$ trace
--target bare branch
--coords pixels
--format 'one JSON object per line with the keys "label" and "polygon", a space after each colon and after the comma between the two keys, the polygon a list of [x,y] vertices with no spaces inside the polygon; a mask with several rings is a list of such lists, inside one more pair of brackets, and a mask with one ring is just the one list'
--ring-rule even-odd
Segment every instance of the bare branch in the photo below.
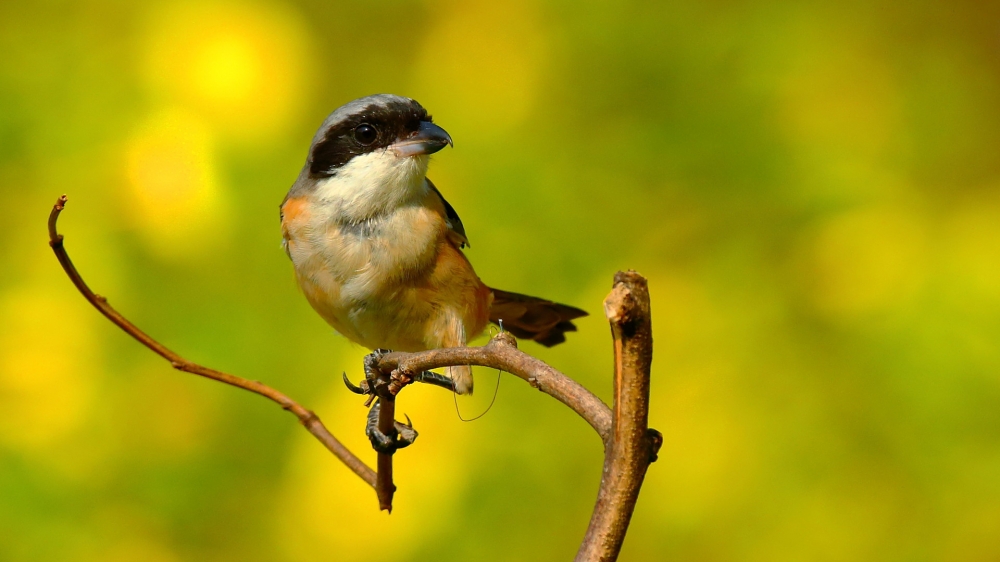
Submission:
{"label": "bare branch", "polygon": [[[396,488],[393,482],[393,457],[394,451],[388,452],[379,452],[377,459],[377,477],[375,489],[380,503],[380,510],[392,512],[392,501]],[[395,406],[395,399],[391,396],[382,396],[379,400],[378,430],[386,436],[394,437],[396,433],[394,416]]]}
{"label": "bare branch", "polygon": [[613,290],[605,300],[605,313],[611,325],[614,342],[615,367],[613,417],[610,443],[606,450],[603,474],[597,500],[586,536],[576,557],[576,561],[612,561],[617,559],[649,464],[654,461],[662,441],[661,433],[648,428],[648,416],[652,339],[650,304],[646,280],[634,271],[616,273]]}
{"label": "bare branch", "polygon": [[611,411],[600,399],[577,382],[541,361],[518,350],[516,340],[508,332],[501,332],[482,347],[467,347],[445,348],[413,353],[393,352],[382,355],[379,361],[379,369],[385,373],[392,372],[394,378],[413,379],[417,374],[431,369],[460,365],[472,365],[499,369],[517,376],[541,391],[555,398],[573,410],[593,427],[606,445],[612,432]]}
{"label": "bare branch", "polygon": [[[516,340],[509,333],[500,333],[482,347],[447,348],[413,353],[389,352],[366,360],[366,374],[375,366],[379,381],[377,392],[379,398],[378,431],[394,440],[398,430],[393,418],[396,394],[413,380],[440,384],[440,377],[428,376],[426,370],[466,364],[499,369],[515,375],[569,407],[590,424],[601,438],[605,452],[604,470],[597,501],[585,538],[576,557],[577,561],[612,561],[617,559],[648,465],[655,460],[663,438],[658,431],[647,428],[652,341],[649,296],[645,279],[631,271],[616,274],[614,288],[605,301],[605,312],[611,324],[614,341],[615,369],[613,410],[580,384],[541,361],[518,350]],[[50,245],[64,270],[81,294],[103,315],[150,350],[167,360],[176,369],[218,381],[268,398],[296,416],[308,431],[364,481],[376,489],[381,509],[391,511],[395,488],[392,478],[392,452],[379,452],[377,474],[344,446],[330,433],[315,414],[271,387],[188,361],[143,332],[114,309],[105,298],[92,292],[71,262],[55,224],[68,199],[63,195],[53,207],[48,223]],[[415,435],[410,426],[400,425],[410,443]]]}
{"label": "bare branch", "polygon": [[64,247],[63,236],[58,233],[56,227],[57,220],[67,201],[67,197],[63,195],[58,199],[51,212],[48,222],[50,245],[66,273],[83,296],[99,311],[113,323],[158,355],[169,361],[175,369],[208,378],[258,394],[275,402],[298,418],[302,425],[332,453],[364,481],[374,487],[376,482],[376,473],[350,451],[329,432],[316,415],[282,393],[257,381],[252,381],[191,362],[172,351],[142,331],[113,308],[106,299],[91,290],[77,271]]}

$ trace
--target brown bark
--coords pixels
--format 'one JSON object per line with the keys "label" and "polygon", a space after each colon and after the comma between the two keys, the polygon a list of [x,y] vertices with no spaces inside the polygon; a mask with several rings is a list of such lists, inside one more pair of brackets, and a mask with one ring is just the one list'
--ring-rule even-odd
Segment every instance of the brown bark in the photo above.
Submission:
{"label": "brown bark", "polygon": [[[393,352],[381,355],[377,360],[378,371],[390,382],[380,391],[379,431],[388,436],[396,435],[394,416],[396,394],[414,379],[414,375],[431,369],[459,365],[474,365],[499,369],[515,375],[569,407],[590,424],[601,438],[605,453],[604,469],[597,500],[585,538],[576,557],[577,561],[614,561],[619,554],[648,465],[655,460],[662,438],[659,433],[647,427],[652,341],[649,295],[645,279],[633,271],[616,273],[614,288],[605,301],[605,312],[611,325],[615,358],[614,401],[611,409],[577,382],[541,361],[518,350],[516,341],[510,334],[502,332],[481,347],[446,348],[414,353]],[[261,395],[295,415],[303,426],[332,453],[365,482],[376,489],[381,509],[391,510],[395,488],[392,477],[392,453],[379,453],[377,473],[339,442],[326,428],[315,414],[282,393],[266,385],[190,362],[143,332],[87,286],[70,259],[55,225],[68,199],[62,195],[52,209],[48,223],[50,245],[67,275],[85,298],[110,321],[179,370],[214,380]]]}
{"label": "brown bark", "polygon": [[610,443],[606,450],[603,474],[596,504],[587,533],[576,557],[577,561],[612,561],[617,559],[649,464],[655,460],[663,438],[658,431],[647,428],[648,416],[652,338],[649,295],[646,280],[633,271],[616,274],[614,288],[605,301],[605,313],[611,325],[614,344],[615,366],[613,414]]}
{"label": "brown bark", "polygon": [[262,383],[245,379],[191,362],[166,347],[142,331],[113,308],[104,297],[93,292],[84,281],[73,264],[64,246],[63,236],[58,233],[56,228],[58,217],[66,205],[67,197],[63,194],[53,207],[48,221],[49,243],[67,275],[84,297],[100,312],[112,322],[153,352],[167,360],[175,369],[214,380],[252,392],[275,402],[298,418],[301,424],[332,453],[365,482],[374,487],[376,482],[376,473],[335,438],[312,411],[306,409],[284,394]]}
{"label": "brown bark", "polygon": [[521,378],[539,390],[555,398],[573,410],[591,425],[604,442],[610,437],[612,426],[610,409],[597,397],[574,380],[539,360],[518,350],[515,338],[506,332],[501,332],[482,347],[468,347],[444,348],[412,353],[393,352],[382,355],[378,364],[382,373],[391,373],[393,379],[411,380],[415,374],[432,369],[460,365],[482,366],[501,370]]}
{"label": "brown bark", "polygon": [[[396,487],[393,481],[393,453],[378,452],[377,461],[377,478],[375,487],[381,510],[392,511],[392,502]],[[384,396],[379,399],[380,406],[378,421],[378,430],[386,436],[394,437],[396,433],[394,416],[395,408],[395,401],[393,396]]]}

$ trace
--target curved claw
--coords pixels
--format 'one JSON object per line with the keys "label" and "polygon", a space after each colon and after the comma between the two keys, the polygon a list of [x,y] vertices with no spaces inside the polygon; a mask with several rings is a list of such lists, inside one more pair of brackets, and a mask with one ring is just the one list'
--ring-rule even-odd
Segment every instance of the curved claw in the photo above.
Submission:
{"label": "curved claw", "polygon": [[362,387],[356,386],[349,380],[345,371],[343,374],[343,380],[348,389],[355,394],[364,395],[369,393],[364,389]]}
{"label": "curved claw", "polygon": [[408,416],[404,413],[407,420],[407,425],[397,421],[394,422],[397,435],[396,445],[397,449],[405,448],[413,443],[418,436],[418,432],[414,429],[411,421]]}
{"label": "curved claw", "polygon": [[412,444],[418,436],[418,432],[413,428],[411,420],[407,417],[407,425],[394,420],[394,430],[393,435],[386,435],[378,430],[378,420],[380,408],[380,403],[376,402],[368,413],[365,431],[375,452],[391,454]]}

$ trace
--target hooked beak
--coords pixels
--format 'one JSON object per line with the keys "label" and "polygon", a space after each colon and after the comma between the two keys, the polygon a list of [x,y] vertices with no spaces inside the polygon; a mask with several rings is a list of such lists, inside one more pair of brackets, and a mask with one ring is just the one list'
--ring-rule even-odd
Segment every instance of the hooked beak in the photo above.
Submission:
{"label": "hooked beak", "polygon": [[417,131],[410,136],[390,145],[397,155],[403,157],[432,154],[442,149],[447,145],[453,146],[453,142],[450,136],[444,129],[429,121],[422,121]]}

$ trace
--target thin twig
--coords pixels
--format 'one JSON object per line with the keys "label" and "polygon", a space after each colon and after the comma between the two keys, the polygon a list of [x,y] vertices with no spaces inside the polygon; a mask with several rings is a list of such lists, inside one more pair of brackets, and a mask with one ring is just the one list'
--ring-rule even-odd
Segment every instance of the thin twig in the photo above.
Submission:
{"label": "thin twig", "polygon": [[111,321],[142,344],[171,363],[175,369],[208,378],[258,394],[275,402],[298,418],[302,425],[331,452],[364,481],[374,487],[377,474],[332,435],[313,412],[303,407],[284,394],[259,382],[245,379],[191,362],[172,351],[142,331],[113,308],[106,299],[91,290],[77,271],[64,247],[63,236],[56,231],[57,221],[68,200],[64,194],[57,201],[52,210],[48,221],[49,243],[66,273],[83,296],[99,311]]}
{"label": "thin twig", "polygon": [[652,339],[649,293],[646,280],[634,271],[616,273],[613,290],[605,300],[605,312],[611,326],[614,343],[615,369],[612,429],[610,443],[606,449],[603,474],[597,500],[586,535],[576,557],[577,562],[612,561],[617,559],[649,464],[655,460],[662,441],[661,433],[647,427],[648,417]]}
{"label": "thin twig", "polygon": [[[393,415],[395,393],[427,370],[449,366],[474,365],[499,369],[515,375],[569,407],[590,424],[601,438],[605,452],[604,470],[597,502],[584,540],[576,557],[577,561],[612,561],[617,559],[648,465],[655,460],[663,438],[658,432],[647,427],[652,340],[648,289],[644,278],[632,271],[616,274],[614,289],[605,301],[605,312],[611,324],[615,354],[614,411],[592,393],[570,378],[537,359],[519,351],[515,339],[508,333],[499,333],[486,346],[439,349],[413,353],[394,352],[381,355],[377,360],[378,371],[389,379],[388,390],[380,395],[379,431],[392,437],[396,431]],[[280,392],[265,385],[190,362],[143,332],[114,309],[105,298],[92,292],[71,262],[55,224],[68,199],[62,195],[53,208],[48,221],[50,245],[64,270],[81,294],[102,314],[142,344],[171,363],[174,368],[250,391],[273,401],[296,416],[306,429],[365,482],[376,488],[382,509],[390,510],[395,487],[392,482],[392,454],[379,453],[377,474],[340,443],[325,427],[317,416]]]}

